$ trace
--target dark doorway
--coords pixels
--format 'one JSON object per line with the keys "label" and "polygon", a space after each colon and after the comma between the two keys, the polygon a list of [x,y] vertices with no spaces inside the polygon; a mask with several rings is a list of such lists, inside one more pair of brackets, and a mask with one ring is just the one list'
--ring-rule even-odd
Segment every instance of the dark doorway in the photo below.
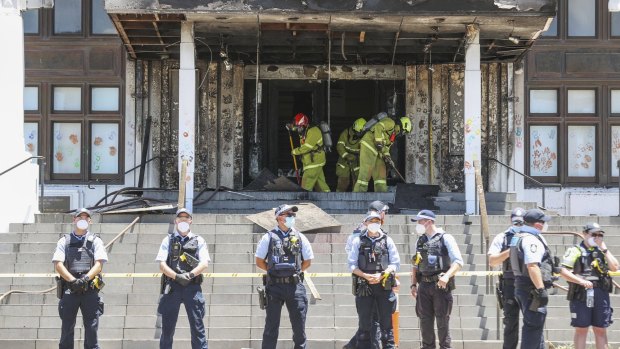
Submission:
{"label": "dark doorway", "polygon": [[[271,80],[262,82],[262,97],[263,103],[260,114],[259,129],[261,168],[267,168],[276,175],[288,176],[291,180],[296,181],[289,137],[285,125],[291,122],[297,113],[302,112],[309,116],[312,124],[316,125],[321,121],[328,121],[328,96],[327,85],[325,81]],[[397,106],[395,110],[395,117],[404,116],[404,81],[339,80],[331,82],[331,114],[329,118],[333,145],[332,152],[327,154],[327,162],[324,171],[327,182],[331,189],[335,191],[337,180],[335,173],[335,168],[338,157],[336,146],[340,133],[352,125],[355,120],[361,117],[367,120],[379,112],[388,110],[388,100],[392,100],[393,95],[397,93]],[[393,159],[398,162],[398,154],[403,142],[399,142],[392,147]],[[247,96],[254,96],[253,83],[246,85]],[[299,136],[293,133],[293,142],[295,147],[299,146]],[[253,105],[246,105],[246,112],[251,112]],[[253,104],[253,98],[247,98],[245,102]],[[302,165],[298,157],[298,166],[301,174]],[[404,167],[404,154],[402,157],[400,166]],[[251,119],[254,115],[246,114]]]}

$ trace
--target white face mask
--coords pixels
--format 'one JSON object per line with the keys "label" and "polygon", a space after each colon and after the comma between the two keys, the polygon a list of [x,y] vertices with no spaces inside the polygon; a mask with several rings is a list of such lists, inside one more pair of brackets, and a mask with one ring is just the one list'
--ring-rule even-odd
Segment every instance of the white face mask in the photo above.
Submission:
{"label": "white face mask", "polygon": [[598,246],[598,245],[595,241],[594,237],[589,237],[587,240],[588,245],[592,247]]}
{"label": "white face mask", "polygon": [[426,231],[426,227],[423,225],[419,223],[417,223],[415,227],[416,233],[419,235],[424,235]]}
{"label": "white face mask", "polygon": [[378,232],[380,230],[381,226],[381,224],[379,223],[371,223],[367,226],[369,231],[374,232]]}
{"label": "white face mask", "polygon": [[285,220],[284,225],[289,228],[292,228],[295,224],[295,217],[289,216],[285,218]]}
{"label": "white face mask", "polygon": [[548,230],[548,223],[546,222],[545,221],[541,230],[541,232],[547,232]]}
{"label": "white face mask", "polygon": [[179,222],[177,225],[177,230],[182,233],[188,232],[190,229],[190,224],[187,222]]}
{"label": "white face mask", "polygon": [[78,221],[77,220],[76,227],[81,230],[86,230],[88,228],[89,224],[87,220],[83,219],[82,219]]}

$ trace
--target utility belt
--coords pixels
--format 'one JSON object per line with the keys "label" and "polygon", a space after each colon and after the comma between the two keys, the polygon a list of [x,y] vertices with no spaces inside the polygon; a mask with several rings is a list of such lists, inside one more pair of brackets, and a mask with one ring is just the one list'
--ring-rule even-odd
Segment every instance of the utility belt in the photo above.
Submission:
{"label": "utility belt", "polygon": [[[420,273],[419,272],[416,278],[420,283],[437,283],[442,275],[443,275],[443,272],[441,273],[430,275],[424,275]],[[452,291],[456,288],[455,283],[455,279],[456,278],[452,277],[448,280],[447,286],[444,290],[448,291]]]}
{"label": "utility belt", "polygon": [[[71,294],[85,294],[91,292],[99,292],[105,285],[102,275],[97,275],[91,280],[82,288],[78,289],[72,289],[71,284],[59,276],[55,276],[56,288],[56,294],[58,299],[62,299],[63,296],[68,289]],[[81,273],[71,274],[78,280],[88,273],[85,272]]]}
{"label": "utility belt", "polygon": [[[586,289],[582,286],[571,282],[569,282],[569,288],[566,299],[570,301],[573,300],[582,301],[586,301],[587,295]],[[598,280],[587,280],[592,282],[594,288],[599,288],[609,293],[613,292],[613,284],[612,280],[610,276],[603,276],[598,278]]]}
{"label": "utility belt", "polygon": [[262,278],[263,280],[263,284],[264,286],[277,284],[295,284],[303,283],[304,279],[304,274],[302,271],[302,273],[291,275],[293,276],[285,277],[275,277],[271,276],[268,274],[263,274]]}
{"label": "utility belt", "polygon": [[370,285],[367,280],[352,273],[352,294],[355,296],[368,296],[372,295],[372,286],[381,286],[382,290],[388,291],[392,290],[392,288],[397,286],[397,283],[395,273],[392,272],[387,276],[378,284],[374,285]]}

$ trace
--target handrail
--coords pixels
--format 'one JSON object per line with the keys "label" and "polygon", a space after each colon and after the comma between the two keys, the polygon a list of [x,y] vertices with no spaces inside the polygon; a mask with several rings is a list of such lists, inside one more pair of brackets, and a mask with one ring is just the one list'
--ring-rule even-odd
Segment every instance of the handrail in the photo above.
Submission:
{"label": "handrail", "polygon": [[[52,292],[57,289],[57,286],[54,286],[48,289],[36,291],[28,290],[10,290],[0,295],[0,306],[3,300],[8,296],[15,293],[24,294],[43,294],[47,293]],[[126,227],[109,242],[104,247],[106,250],[112,245],[121,237],[135,225],[140,218],[140,216],[138,216]]]}
{"label": "handrail", "polygon": [[32,156],[16,164],[4,171],[0,173],[0,177],[1,176],[16,168],[32,159],[43,160],[46,158],[43,156]]}

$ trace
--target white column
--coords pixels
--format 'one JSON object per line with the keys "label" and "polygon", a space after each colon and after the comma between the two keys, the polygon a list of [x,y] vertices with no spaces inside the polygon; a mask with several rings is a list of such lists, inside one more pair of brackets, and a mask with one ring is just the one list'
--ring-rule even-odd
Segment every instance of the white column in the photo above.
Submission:
{"label": "white column", "polygon": [[[514,96],[513,101],[508,103],[513,103],[514,113],[514,130],[513,137],[514,147],[512,163],[513,168],[522,173],[526,173],[525,167],[530,165],[528,159],[526,164],[524,145],[525,146],[526,129],[524,124],[525,106],[525,75],[521,69],[520,73],[515,73],[513,83]],[[522,175],[513,174],[513,178],[511,182],[513,185],[513,191],[517,193],[517,200],[522,201],[526,200],[524,195],[525,185],[524,187],[525,179]],[[531,201],[535,200],[527,200]]]}
{"label": "white column", "polygon": [[[0,136],[2,147],[0,159],[0,173],[32,155],[25,150],[23,129],[24,125],[23,97],[24,83],[24,41],[22,17],[19,8],[19,2],[13,1],[0,1],[0,46],[4,52],[0,56],[0,104],[2,112],[2,127],[0,127]],[[34,222],[34,213],[38,213],[38,196],[37,192],[38,176],[38,165],[30,163],[26,163],[0,177],[0,192],[4,198],[0,202],[0,232],[8,232],[9,223],[17,223]]]}
{"label": "white column", "polygon": [[471,24],[467,26],[465,57],[465,84],[464,89],[465,93],[464,114],[464,160],[466,213],[474,215],[477,211],[475,194],[476,196],[474,161],[481,160],[481,81],[480,56],[479,33],[479,28],[477,24]]}
{"label": "white column", "polygon": [[180,64],[179,75],[179,133],[178,137],[179,141],[178,153],[179,167],[179,176],[181,173],[182,160],[188,160],[187,174],[185,178],[179,178],[179,184],[185,183],[186,189],[186,194],[185,207],[191,211],[193,208],[194,186],[195,141],[195,117],[196,95],[195,51],[194,38],[194,27],[193,22],[189,21],[181,22]]}

